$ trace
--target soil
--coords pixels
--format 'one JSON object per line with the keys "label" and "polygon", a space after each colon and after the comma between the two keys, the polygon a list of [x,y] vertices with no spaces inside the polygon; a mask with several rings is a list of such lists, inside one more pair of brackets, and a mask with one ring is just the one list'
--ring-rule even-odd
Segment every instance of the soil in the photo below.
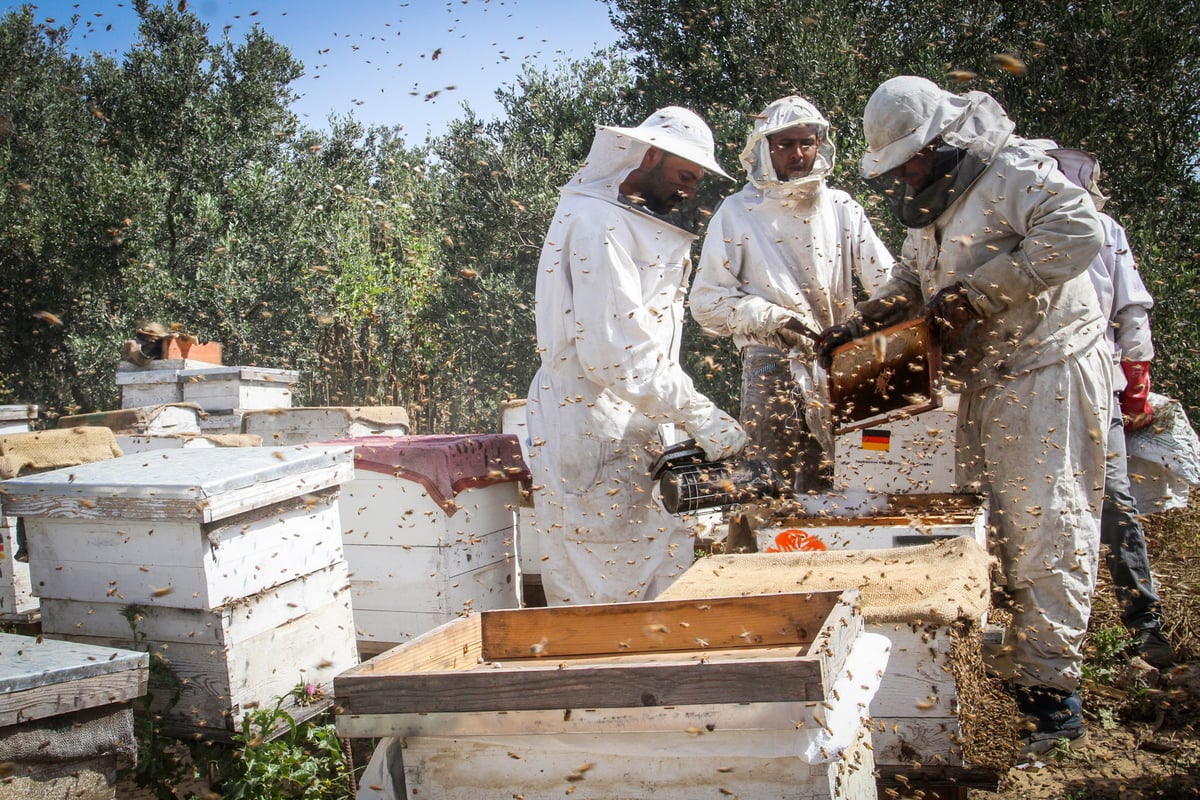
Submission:
{"label": "soil", "polygon": [[1087,739],[1074,747],[1048,753],[1035,762],[1011,769],[1003,776],[997,791],[969,790],[968,800],[1117,800],[1200,797],[1200,617],[1200,501],[1194,492],[1190,508],[1146,517],[1145,526],[1156,586],[1164,605],[1165,631],[1176,649],[1180,666],[1160,672],[1141,661],[1120,656],[1110,661],[1102,657],[1102,647],[1108,636],[1121,628],[1114,595],[1102,566],[1089,630],[1091,663],[1100,666],[1102,674],[1082,687],[1089,727]]}

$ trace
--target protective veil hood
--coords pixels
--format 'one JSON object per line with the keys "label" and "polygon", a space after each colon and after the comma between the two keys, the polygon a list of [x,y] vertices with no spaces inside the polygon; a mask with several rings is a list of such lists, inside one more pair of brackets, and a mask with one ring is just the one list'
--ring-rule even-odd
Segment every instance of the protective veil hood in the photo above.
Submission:
{"label": "protective veil hood", "polygon": [[900,76],[884,82],[873,93],[865,109],[863,121],[867,147],[860,164],[862,177],[868,180],[884,174],[903,164],[939,136],[947,145],[967,151],[987,163],[1007,142],[1015,127],[1000,105],[987,93],[973,91],[960,96],[942,89],[928,79],[912,76]]}
{"label": "protective veil hood", "polygon": [[1098,211],[1102,209],[1108,197],[1102,193],[1099,187],[1099,180],[1101,169],[1098,161],[1087,153],[1076,148],[1046,148],[1046,153],[1054,158],[1061,172],[1074,184],[1088,191]]}
{"label": "protective veil hood", "polygon": [[581,194],[616,203],[618,199],[620,184],[641,162],[649,147],[655,147],[692,162],[712,173],[729,178],[716,161],[713,135],[706,123],[695,113],[682,107],[670,106],[656,111],[637,127],[597,126],[597,131],[585,163],[561,191],[565,194]]}
{"label": "protective veil hood", "polygon": [[[917,228],[932,224],[972,186],[1012,136],[1014,126],[998,103],[987,93],[971,92],[961,96],[943,90],[927,79],[911,76],[902,76],[885,82],[872,95],[864,113],[864,131],[868,144],[860,165],[862,177],[876,191],[882,194],[895,215],[906,227]],[[910,185],[892,172],[928,147],[929,178],[921,185]]]}
{"label": "protective veil hood", "polygon": [[[799,96],[789,96],[771,103],[756,120],[754,127],[740,156],[740,161],[747,171],[750,184],[763,191],[785,186],[789,190],[807,187],[816,188],[824,181],[835,163],[836,150],[829,134],[829,123],[815,106]],[[796,126],[812,126],[818,129],[821,142],[809,175],[786,182],[779,180],[771,161],[768,136]]]}

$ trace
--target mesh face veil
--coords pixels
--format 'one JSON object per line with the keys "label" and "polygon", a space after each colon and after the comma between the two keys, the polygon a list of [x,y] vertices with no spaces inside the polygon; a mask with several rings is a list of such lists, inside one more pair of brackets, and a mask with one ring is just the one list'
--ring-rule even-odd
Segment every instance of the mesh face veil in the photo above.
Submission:
{"label": "mesh face veil", "polygon": [[898,175],[900,167],[886,173],[865,179],[868,186],[883,196],[893,213],[906,227],[919,228],[933,223],[973,184],[988,165],[977,156],[961,148],[936,140],[913,158],[919,158],[922,153],[928,152],[929,169],[922,181],[913,186]]}
{"label": "mesh face veil", "polygon": [[[830,138],[829,123],[811,102],[797,96],[789,96],[772,102],[756,120],[755,125],[740,156],[740,161],[747,171],[750,183],[760,190],[784,186],[791,188],[819,185],[831,171],[835,160],[836,150]],[[772,164],[769,136],[793,128],[805,126],[815,128],[821,140],[808,175],[788,181],[780,181]]]}

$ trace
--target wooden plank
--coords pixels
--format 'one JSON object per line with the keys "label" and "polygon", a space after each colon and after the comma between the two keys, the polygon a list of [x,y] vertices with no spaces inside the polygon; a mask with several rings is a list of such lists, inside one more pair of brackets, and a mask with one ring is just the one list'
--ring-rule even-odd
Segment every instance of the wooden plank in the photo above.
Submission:
{"label": "wooden plank", "polygon": [[148,678],[148,666],[144,666],[128,675],[115,673],[97,675],[75,679],[65,683],[35,687],[23,691],[0,694],[0,728],[34,720],[60,716],[85,709],[130,701],[146,694]]}
{"label": "wooden plank", "polygon": [[556,666],[511,668],[483,666],[475,670],[376,675],[345,673],[335,680],[335,692],[345,713],[417,713],[422,712],[633,707],[655,705],[684,705],[719,700],[730,703],[808,700],[811,685],[821,683],[820,664],[812,660],[782,658],[770,659],[627,665],[616,663],[577,668]]}
{"label": "wooden plank", "polygon": [[337,724],[340,735],[359,738],[435,736],[451,730],[458,736],[573,735],[583,733],[659,732],[663,733],[698,732],[719,729],[726,731],[801,730],[814,734],[819,728],[817,712],[824,707],[817,701],[730,704],[707,702],[703,704],[622,708],[572,708],[568,714],[563,709],[403,714],[346,714],[340,708]]}
{"label": "wooden plank", "polygon": [[351,670],[349,674],[372,675],[389,675],[399,673],[469,669],[482,662],[482,652],[479,614],[473,614],[442,625]]}
{"label": "wooden plank", "polygon": [[799,595],[775,595],[697,600],[655,601],[605,605],[588,605],[487,612],[482,615],[483,656],[488,660],[523,658],[533,653],[549,658],[572,655],[623,655],[642,652],[671,652],[812,643],[841,593],[817,592]]}

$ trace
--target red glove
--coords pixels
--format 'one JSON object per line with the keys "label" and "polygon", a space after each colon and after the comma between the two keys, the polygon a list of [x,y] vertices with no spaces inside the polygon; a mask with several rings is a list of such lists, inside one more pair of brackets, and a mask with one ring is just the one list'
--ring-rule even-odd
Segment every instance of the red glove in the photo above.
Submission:
{"label": "red glove", "polygon": [[1149,402],[1148,396],[1151,387],[1150,362],[1121,361],[1121,367],[1126,379],[1127,385],[1119,394],[1119,401],[1126,431],[1133,431],[1147,426],[1153,421],[1153,410]]}

